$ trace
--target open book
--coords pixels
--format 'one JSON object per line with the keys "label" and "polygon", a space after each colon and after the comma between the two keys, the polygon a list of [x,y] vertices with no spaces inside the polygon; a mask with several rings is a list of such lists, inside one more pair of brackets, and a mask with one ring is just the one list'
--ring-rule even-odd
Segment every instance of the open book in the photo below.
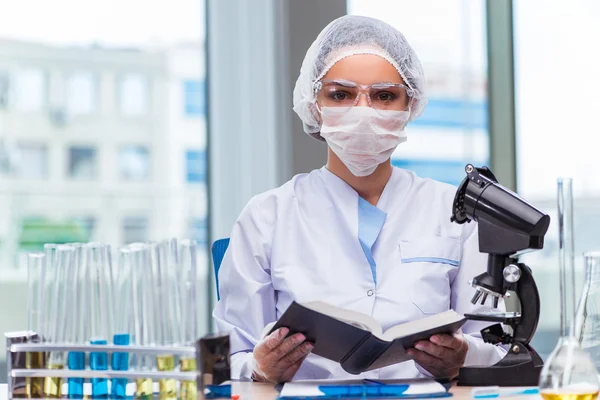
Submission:
{"label": "open book", "polygon": [[417,341],[429,339],[432,335],[441,333],[454,334],[466,321],[465,317],[452,310],[395,326],[383,332],[380,324],[370,316],[330,305],[322,302],[314,302],[302,304],[293,302],[273,327],[270,332],[282,327],[287,327],[290,331],[289,335],[296,333],[303,333],[309,341],[314,343],[313,353],[339,363],[349,373],[356,374],[409,360],[406,349],[411,348]]}

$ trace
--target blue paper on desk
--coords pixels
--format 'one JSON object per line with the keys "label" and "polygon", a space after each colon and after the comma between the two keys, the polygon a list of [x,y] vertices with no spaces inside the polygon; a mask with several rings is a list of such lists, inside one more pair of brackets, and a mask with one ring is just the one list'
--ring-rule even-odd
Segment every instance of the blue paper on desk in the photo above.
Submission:
{"label": "blue paper on desk", "polygon": [[309,399],[313,398],[326,399],[349,398],[399,398],[403,399],[422,398],[431,398],[450,397],[451,395],[443,385],[433,380],[427,379],[377,381],[365,379],[366,380],[346,380],[342,381],[322,380],[298,381],[286,383],[281,391],[279,398],[286,399]]}

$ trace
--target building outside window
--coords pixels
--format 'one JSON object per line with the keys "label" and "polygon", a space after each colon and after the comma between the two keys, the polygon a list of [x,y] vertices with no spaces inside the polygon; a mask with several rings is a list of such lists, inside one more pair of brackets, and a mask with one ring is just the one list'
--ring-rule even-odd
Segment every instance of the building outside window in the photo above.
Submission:
{"label": "building outside window", "polygon": [[132,73],[123,75],[120,77],[118,89],[119,93],[119,104],[121,113],[127,116],[141,116],[146,114],[148,110],[148,100],[149,92],[147,79],[141,74],[136,74]]}
{"label": "building outside window", "polygon": [[122,225],[123,238],[122,242],[126,244],[138,242],[144,242],[149,240],[149,219],[144,216],[128,216],[123,218]]}
{"label": "building outside window", "polygon": [[70,74],[67,79],[66,84],[66,111],[69,116],[73,116],[90,114],[96,111],[98,100],[98,81],[96,75],[90,72],[79,71]]}
{"label": "building outside window", "polygon": [[119,153],[119,166],[121,178],[125,180],[145,180],[149,178],[150,174],[150,153],[147,147],[139,145],[127,145],[120,148]]}
{"label": "building outside window", "polygon": [[[519,194],[551,216],[551,223],[545,238],[544,249],[526,255],[521,259],[532,268],[542,302],[541,316],[532,345],[541,356],[546,356],[553,350],[559,335],[560,315],[558,250],[559,246],[556,181],[559,176],[573,178],[575,267],[577,288],[575,298],[579,298],[584,280],[584,266],[582,254],[587,251],[600,250],[600,187],[598,151],[600,144],[597,116],[599,109],[600,77],[597,72],[598,59],[597,40],[600,36],[600,3],[595,0],[575,0],[570,2],[532,0],[513,2],[514,39],[517,187]],[[569,90],[558,89],[549,82],[565,82]],[[568,57],[555,49],[567,49]]]}
{"label": "building outside window", "polygon": [[70,178],[86,180],[87,179],[93,179],[97,178],[98,170],[97,149],[94,147],[73,146],[69,148],[68,159],[68,169],[67,174]]}
{"label": "building outside window", "polygon": [[87,235],[87,241],[93,241],[94,236],[96,227],[96,218],[92,216],[78,216],[73,218],[76,223],[83,228]]}
{"label": "building outside window", "polygon": [[187,150],[185,159],[186,165],[186,182],[191,183],[202,183],[206,182],[206,152],[199,150]]}
{"label": "building outside window", "polygon": [[205,81],[185,80],[183,83],[185,115],[191,117],[203,116],[205,113]]}
{"label": "building outside window", "polygon": [[35,179],[39,180],[47,178],[48,174],[48,149],[46,145],[42,143],[35,143],[23,142],[18,144],[15,170],[17,178],[30,179]]}
{"label": "building outside window", "polygon": [[[202,118],[190,118],[185,113],[183,81],[204,82],[206,65],[205,0],[187,0],[172,2],[119,2],[108,8],[105,1],[91,0],[66,4],[35,2],[43,5],[39,18],[32,18],[31,2],[16,1],[0,10],[0,177],[2,181],[0,233],[0,332],[27,329],[26,273],[18,261],[25,251],[42,251],[44,243],[90,240],[111,245],[115,252],[127,242],[157,240],[188,237],[190,216],[206,217],[206,185],[190,186],[185,179],[185,149],[203,149],[207,140],[207,127]],[[198,253],[202,272],[198,277],[200,294],[215,284],[208,276],[209,257],[206,246]],[[190,114],[204,114],[205,98],[198,99],[198,85],[192,85],[189,91]],[[201,294],[199,304],[199,336],[208,331],[209,302]],[[6,377],[5,353],[0,351],[0,384]],[[190,196],[201,199],[202,204],[193,211],[183,205],[196,202]],[[20,149],[19,143],[42,145]],[[18,170],[20,158],[28,169]],[[43,179],[20,178],[19,174]]]}
{"label": "building outside window", "polygon": [[9,76],[7,71],[0,70],[0,109],[4,109],[7,108],[9,99]]}
{"label": "building outside window", "polygon": [[23,68],[16,73],[15,90],[15,108],[20,111],[30,112],[41,111],[46,104],[46,81],[44,71],[36,68]]}
{"label": "building outside window", "polygon": [[205,248],[208,243],[208,224],[206,218],[201,218],[195,217],[190,219],[189,226],[189,232],[188,237],[193,240],[197,241],[200,248]]}
{"label": "building outside window", "polygon": [[[378,18],[390,24],[403,33],[421,61],[425,74],[428,103],[423,114],[406,127],[408,142],[400,144],[392,156],[393,165],[414,171],[419,175],[455,185],[459,184],[465,176],[464,169],[467,163],[482,165],[489,163],[489,138],[487,116],[487,77],[485,0],[446,0],[441,2],[436,0],[348,0],[348,13]],[[423,29],[423,20],[437,29]]]}

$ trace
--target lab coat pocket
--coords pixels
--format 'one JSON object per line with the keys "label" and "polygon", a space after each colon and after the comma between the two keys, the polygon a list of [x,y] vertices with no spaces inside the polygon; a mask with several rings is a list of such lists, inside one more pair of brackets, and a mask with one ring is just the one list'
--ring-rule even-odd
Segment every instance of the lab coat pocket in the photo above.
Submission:
{"label": "lab coat pocket", "polygon": [[459,239],[447,237],[425,237],[400,242],[400,257],[405,275],[409,281],[409,290],[412,303],[424,314],[435,314],[449,309],[451,299],[450,276],[454,269],[459,268],[461,252],[461,243]]}

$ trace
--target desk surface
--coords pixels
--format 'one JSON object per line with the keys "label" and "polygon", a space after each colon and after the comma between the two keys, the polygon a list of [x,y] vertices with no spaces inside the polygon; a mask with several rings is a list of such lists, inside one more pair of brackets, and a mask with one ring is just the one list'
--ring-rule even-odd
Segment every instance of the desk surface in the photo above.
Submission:
{"label": "desk surface", "polygon": [[[232,394],[237,394],[240,396],[240,400],[273,400],[277,397],[277,392],[272,385],[268,384],[244,382],[235,382],[232,387]],[[464,387],[454,386],[450,391],[454,396],[450,399],[459,400],[472,400],[471,393],[471,387]],[[540,400],[541,396],[523,396],[507,397],[509,396],[501,398],[504,400],[524,400]]]}
{"label": "desk surface", "polygon": [[[240,400],[273,400],[277,397],[277,392],[272,385],[268,384],[244,382],[234,382],[232,389],[232,394],[237,394],[240,396]],[[458,387],[454,386],[451,390],[454,396],[452,399],[457,400],[470,400],[471,398],[470,394],[471,388],[469,387]],[[517,399],[538,400],[542,398],[539,396],[528,396],[524,397],[504,397],[503,400],[519,400]],[[4,400],[8,398],[7,393],[7,384],[0,384],[0,400]]]}

